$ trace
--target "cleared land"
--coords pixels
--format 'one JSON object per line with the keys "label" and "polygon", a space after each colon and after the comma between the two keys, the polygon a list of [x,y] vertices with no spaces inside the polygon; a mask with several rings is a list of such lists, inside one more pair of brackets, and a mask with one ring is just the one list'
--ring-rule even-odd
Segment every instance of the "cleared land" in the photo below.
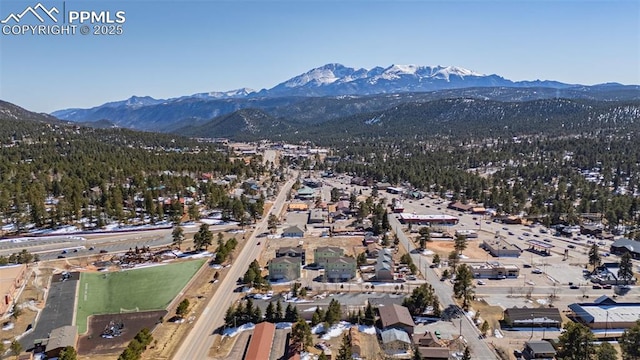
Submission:
{"label": "cleared land", "polygon": [[82,273],[80,280],[80,287],[78,293],[76,324],[81,335],[87,331],[87,317],[92,315],[120,313],[126,311],[142,311],[161,310],[165,309],[202,265],[207,260],[194,260],[139,269],[106,273]]}

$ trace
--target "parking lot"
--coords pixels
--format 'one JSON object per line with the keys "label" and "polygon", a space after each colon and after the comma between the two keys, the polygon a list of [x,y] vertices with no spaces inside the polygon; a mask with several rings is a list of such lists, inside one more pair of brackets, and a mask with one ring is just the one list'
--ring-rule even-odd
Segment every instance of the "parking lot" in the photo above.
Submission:
{"label": "parking lot", "polygon": [[73,324],[76,291],[79,281],[79,272],[70,272],[66,277],[61,274],[57,274],[53,275],[46,300],[45,307],[41,312],[36,324],[34,324],[34,330],[20,339],[20,343],[25,350],[33,349],[36,340],[48,338],[50,332],[54,329],[59,327]]}

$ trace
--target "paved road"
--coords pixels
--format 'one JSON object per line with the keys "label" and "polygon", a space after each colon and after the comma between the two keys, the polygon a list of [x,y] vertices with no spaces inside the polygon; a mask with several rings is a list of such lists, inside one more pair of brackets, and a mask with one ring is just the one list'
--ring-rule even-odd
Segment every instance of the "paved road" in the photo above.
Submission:
{"label": "paved road", "polygon": [[[402,226],[393,214],[389,214],[388,218],[391,226],[394,230],[405,248],[410,252],[415,263],[420,265],[420,271],[425,277],[428,283],[432,285],[437,295],[442,306],[446,308],[452,305],[458,307],[453,299],[453,287],[445,282],[440,282],[436,274],[433,269],[429,268],[427,262],[420,259],[421,255],[414,252],[414,246],[407,238],[402,230]],[[460,325],[462,327],[461,332],[468,343],[473,358],[479,360],[493,360],[499,357],[491,350],[488,344],[478,338],[480,334],[477,328],[468,317],[462,315]]]}
{"label": "paved road", "polygon": [[283,186],[270,211],[256,226],[255,230],[246,243],[234,263],[205,308],[196,321],[193,328],[183,342],[174,356],[174,360],[195,359],[208,359],[208,353],[213,341],[213,335],[215,330],[224,324],[224,315],[228,307],[239,298],[239,294],[233,292],[236,285],[235,280],[242,276],[252,261],[258,257],[267,241],[262,241],[260,246],[256,245],[256,235],[267,230],[267,220],[269,214],[279,214],[283,207],[286,199],[286,195],[290,190],[297,176],[292,176],[288,182]]}

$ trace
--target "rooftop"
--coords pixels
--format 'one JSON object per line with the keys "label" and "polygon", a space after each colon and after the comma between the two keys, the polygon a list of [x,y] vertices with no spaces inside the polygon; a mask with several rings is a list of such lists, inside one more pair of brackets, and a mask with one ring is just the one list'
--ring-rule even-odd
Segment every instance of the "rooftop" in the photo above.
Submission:
{"label": "rooftop", "polygon": [[57,328],[52,330],[49,336],[49,339],[46,346],[46,351],[56,350],[54,349],[63,348],[69,346],[76,347],[77,331],[77,327],[70,325]]}
{"label": "rooftop", "polygon": [[400,305],[392,304],[391,305],[379,307],[380,318],[383,328],[391,325],[398,324],[402,324],[406,325],[415,326],[415,324],[408,309],[409,308]]}
{"label": "rooftop", "polygon": [[268,360],[270,355],[270,351],[275,333],[275,324],[268,322],[263,322],[256,325],[248,347],[245,359],[248,360]]}

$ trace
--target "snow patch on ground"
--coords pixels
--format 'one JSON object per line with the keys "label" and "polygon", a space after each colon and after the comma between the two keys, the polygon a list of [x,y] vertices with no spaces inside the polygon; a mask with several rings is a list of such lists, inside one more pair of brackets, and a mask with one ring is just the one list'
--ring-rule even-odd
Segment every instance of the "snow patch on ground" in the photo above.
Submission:
{"label": "snow patch on ground", "polygon": [[373,326],[371,326],[359,325],[358,328],[359,331],[363,333],[368,334],[375,335],[376,333],[376,328]]}
{"label": "snow patch on ground", "polygon": [[329,340],[335,337],[341,336],[343,332],[349,329],[352,325],[350,323],[342,321],[342,322],[332,325],[326,332],[322,337],[323,340]]}
{"label": "snow patch on ground", "polygon": [[255,328],[255,324],[251,323],[247,323],[238,327],[225,329],[223,332],[223,336],[227,336],[232,337],[236,336],[239,333],[244,331],[253,329]]}

